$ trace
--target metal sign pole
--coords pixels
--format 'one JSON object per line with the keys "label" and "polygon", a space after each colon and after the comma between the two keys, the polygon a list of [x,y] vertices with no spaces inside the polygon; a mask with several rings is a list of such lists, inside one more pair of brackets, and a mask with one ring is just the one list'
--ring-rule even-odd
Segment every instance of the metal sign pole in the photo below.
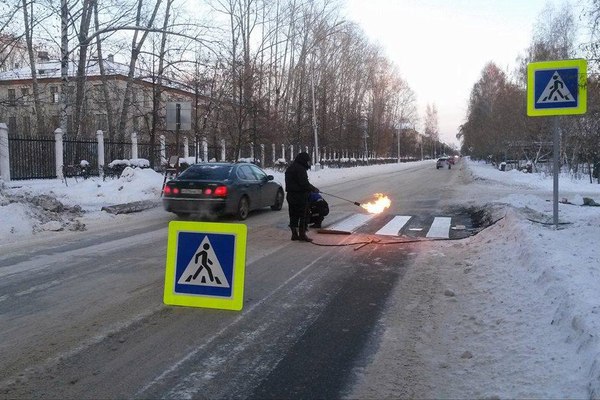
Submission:
{"label": "metal sign pole", "polygon": [[585,114],[587,110],[587,61],[583,59],[576,59],[572,60],[560,60],[529,63],[527,67],[528,80],[527,89],[527,116],[552,116],[550,123],[553,137],[553,222],[556,230],[560,222],[558,216],[559,208],[558,198],[560,163],[560,135],[559,116],[565,115],[578,115]]}
{"label": "metal sign pole", "polygon": [[552,117],[553,144],[553,213],[553,222],[555,226],[555,229],[558,229],[559,219],[559,210],[558,195],[559,189],[560,149],[560,136],[559,117]]}
{"label": "metal sign pole", "polygon": [[176,166],[178,172],[179,169],[179,160],[180,156],[179,149],[179,133],[181,125],[181,106],[178,102],[176,105],[176,122],[175,126],[176,142],[176,150],[175,152],[177,156],[177,161]]}

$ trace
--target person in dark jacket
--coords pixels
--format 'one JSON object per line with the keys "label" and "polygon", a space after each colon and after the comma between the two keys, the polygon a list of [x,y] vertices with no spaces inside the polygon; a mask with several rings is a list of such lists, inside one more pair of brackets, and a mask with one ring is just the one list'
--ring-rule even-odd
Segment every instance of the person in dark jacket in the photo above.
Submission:
{"label": "person in dark jacket", "polygon": [[328,204],[324,198],[318,193],[312,192],[309,196],[309,221],[311,227],[316,228],[321,228],[323,220],[329,213],[329,208]]}
{"label": "person in dark jacket", "polygon": [[289,225],[292,232],[291,240],[297,240],[311,242],[312,240],[306,234],[309,194],[312,192],[320,192],[317,188],[310,184],[308,178],[307,171],[310,167],[311,160],[309,154],[305,152],[301,152],[296,157],[292,164],[285,170],[285,182],[289,212]]}

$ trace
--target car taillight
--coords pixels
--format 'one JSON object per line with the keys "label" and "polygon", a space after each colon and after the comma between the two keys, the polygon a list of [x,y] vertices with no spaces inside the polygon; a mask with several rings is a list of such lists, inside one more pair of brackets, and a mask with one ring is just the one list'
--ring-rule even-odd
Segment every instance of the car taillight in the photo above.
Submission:
{"label": "car taillight", "polygon": [[222,197],[227,196],[227,187],[225,186],[217,186],[214,191],[214,195],[217,196]]}
{"label": "car taillight", "polygon": [[164,190],[164,194],[167,195],[176,195],[180,193],[180,189],[178,187],[174,187],[166,185],[165,184]]}
{"label": "car taillight", "polygon": [[204,192],[205,195],[211,195],[212,193],[212,189],[210,188],[206,188]]}

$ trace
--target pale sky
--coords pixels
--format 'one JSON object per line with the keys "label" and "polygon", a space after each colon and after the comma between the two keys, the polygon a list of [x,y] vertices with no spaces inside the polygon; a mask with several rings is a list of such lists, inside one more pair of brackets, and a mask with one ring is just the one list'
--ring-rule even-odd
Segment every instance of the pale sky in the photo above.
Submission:
{"label": "pale sky", "polygon": [[[502,70],[512,72],[516,66],[516,60],[529,46],[534,25],[548,3],[559,9],[563,2],[541,0],[346,0],[345,17],[359,24],[369,38],[383,48],[388,58],[397,65],[402,76],[417,95],[419,118],[423,119],[427,103],[434,103],[438,110],[438,119],[441,141],[457,144],[455,136],[459,127],[465,120],[470,92],[486,63],[493,60]],[[573,11],[576,18],[580,16],[579,11]]]}

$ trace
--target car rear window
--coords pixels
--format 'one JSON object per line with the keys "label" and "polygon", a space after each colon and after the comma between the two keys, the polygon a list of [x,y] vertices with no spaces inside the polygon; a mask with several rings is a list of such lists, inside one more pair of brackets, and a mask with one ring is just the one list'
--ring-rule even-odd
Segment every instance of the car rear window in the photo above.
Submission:
{"label": "car rear window", "polygon": [[229,178],[230,172],[233,166],[221,165],[193,165],[180,174],[180,179],[205,180],[224,180]]}

